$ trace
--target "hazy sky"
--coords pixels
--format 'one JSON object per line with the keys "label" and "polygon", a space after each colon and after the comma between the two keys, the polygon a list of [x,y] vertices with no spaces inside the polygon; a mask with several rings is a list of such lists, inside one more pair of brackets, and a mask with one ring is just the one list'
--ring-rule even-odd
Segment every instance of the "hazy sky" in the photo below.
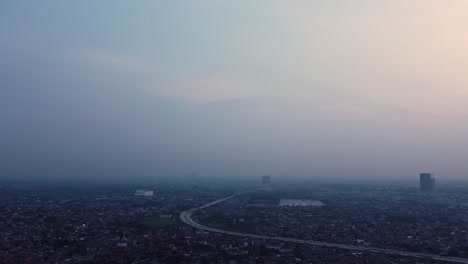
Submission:
{"label": "hazy sky", "polygon": [[437,178],[468,178],[468,1],[464,0],[301,0],[93,1],[32,1],[0,0],[0,177],[47,176],[73,177],[118,175],[132,177],[195,173],[214,176],[251,175],[278,175],[320,177],[375,177],[416,178],[421,171],[434,172]]}

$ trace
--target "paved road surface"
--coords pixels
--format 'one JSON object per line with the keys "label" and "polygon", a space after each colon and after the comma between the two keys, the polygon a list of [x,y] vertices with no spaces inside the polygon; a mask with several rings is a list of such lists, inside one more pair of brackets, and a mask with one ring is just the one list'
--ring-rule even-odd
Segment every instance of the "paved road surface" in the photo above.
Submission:
{"label": "paved road surface", "polygon": [[252,234],[229,231],[208,227],[195,222],[192,218],[193,213],[197,211],[228,200],[235,197],[249,192],[258,191],[258,190],[249,191],[243,192],[219,199],[196,208],[190,209],[181,213],[180,218],[183,222],[189,225],[202,230],[230,235],[255,238],[260,239],[265,239],[281,241],[320,246],[366,252],[390,254],[404,256],[408,257],[425,258],[450,262],[455,263],[463,263],[468,264],[468,259],[462,258],[448,257],[436,255],[408,252],[404,251],[371,247],[363,247],[352,245],[322,242],[318,241],[281,237],[276,237]]}

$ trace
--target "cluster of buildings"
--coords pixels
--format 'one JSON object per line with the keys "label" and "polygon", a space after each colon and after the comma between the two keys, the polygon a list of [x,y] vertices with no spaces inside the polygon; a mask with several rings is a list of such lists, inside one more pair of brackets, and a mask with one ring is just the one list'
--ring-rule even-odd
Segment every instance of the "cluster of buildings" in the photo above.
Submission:
{"label": "cluster of buildings", "polygon": [[[241,196],[205,209],[196,216],[201,223],[208,226],[235,231],[270,236],[277,236],[369,247],[376,247],[440,255],[468,257],[468,193],[466,189],[446,189],[440,188],[437,194],[429,197],[420,193],[416,188],[367,186],[339,186],[325,186],[286,188],[280,188],[272,191]],[[293,206],[282,206],[285,198],[299,198],[303,201],[314,201],[314,203],[292,203]]]}
{"label": "cluster of buildings", "polygon": [[[146,195],[147,191],[131,185],[41,186],[14,186],[0,187],[0,263],[166,263],[248,264],[275,263],[344,263],[441,263],[445,262],[373,253],[367,253],[260,239],[238,237],[202,231],[186,225],[178,219],[181,212],[253,187],[248,185],[228,186],[221,184],[215,185],[200,185],[186,184],[151,186],[152,195]],[[356,186],[318,186],[306,187],[299,185],[248,193],[197,212],[194,217],[199,222],[224,229],[275,236],[282,236],[368,246],[375,246],[464,257],[468,256],[468,245],[466,240],[468,195],[465,189],[447,191],[442,188],[435,195],[427,196],[414,189]],[[272,185],[270,178],[265,178],[265,184]]]}
{"label": "cluster of buildings", "polygon": [[179,254],[183,255],[189,252],[173,250],[176,244],[187,244],[186,236],[194,231],[178,221],[178,212],[220,197],[229,191],[222,189],[218,190],[206,187],[195,188],[191,186],[159,186],[148,196],[146,191],[141,195],[134,195],[142,192],[135,192],[133,186],[111,185],[55,186],[34,186],[15,185],[6,187],[0,186],[0,255],[0,263],[10,264],[17,263],[91,263],[130,263],[176,263],[169,260]]}
{"label": "cluster of buildings", "polygon": [[[194,207],[239,191],[233,188],[209,186],[174,186],[154,187],[154,196],[135,196],[133,186],[84,186],[79,188],[75,186],[71,189],[65,188],[0,188],[0,263],[10,264],[23,263],[42,263],[46,264],[61,263],[160,263],[254,264],[287,263],[301,264],[306,263],[353,264],[376,263],[417,263],[415,259],[310,246],[291,243],[230,236],[197,230],[180,222],[177,215],[182,211]],[[235,206],[227,204],[228,208],[235,209]],[[166,224],[157,225],[162,220]]]}
{"label": "cluster of buildings", "polygon": [[141,196],[150,197],[154,195],[154,191],[148,190],[136,190],[135,192],[135,196]]}

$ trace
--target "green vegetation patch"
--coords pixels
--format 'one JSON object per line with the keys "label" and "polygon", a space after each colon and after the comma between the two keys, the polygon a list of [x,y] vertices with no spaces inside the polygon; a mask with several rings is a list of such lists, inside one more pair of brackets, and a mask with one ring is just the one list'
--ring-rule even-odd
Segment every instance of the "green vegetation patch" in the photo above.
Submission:
{"label": "green vegetation patch", "polygon": [[166,227],[171,225],[175,223],[174,219],[170,218],[151,217],[147,217],[145,218],[144,218],[140,221],[142,224],[155,229]]}

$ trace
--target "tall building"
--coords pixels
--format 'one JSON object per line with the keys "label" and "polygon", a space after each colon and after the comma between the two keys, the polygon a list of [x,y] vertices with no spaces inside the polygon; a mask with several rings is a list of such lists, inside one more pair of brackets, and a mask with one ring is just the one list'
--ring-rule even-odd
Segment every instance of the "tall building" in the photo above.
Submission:
{"label": "tall building", "polygon": [[262,176],[262,187],[267,188],[271,188],[271,176]]}
{"label": "tall building", "polygon": [[420,187],[421,191],[427,192],[428,191],[434,191],[435,189],[435,178],[432,177],[431,173],[420,173]]}

